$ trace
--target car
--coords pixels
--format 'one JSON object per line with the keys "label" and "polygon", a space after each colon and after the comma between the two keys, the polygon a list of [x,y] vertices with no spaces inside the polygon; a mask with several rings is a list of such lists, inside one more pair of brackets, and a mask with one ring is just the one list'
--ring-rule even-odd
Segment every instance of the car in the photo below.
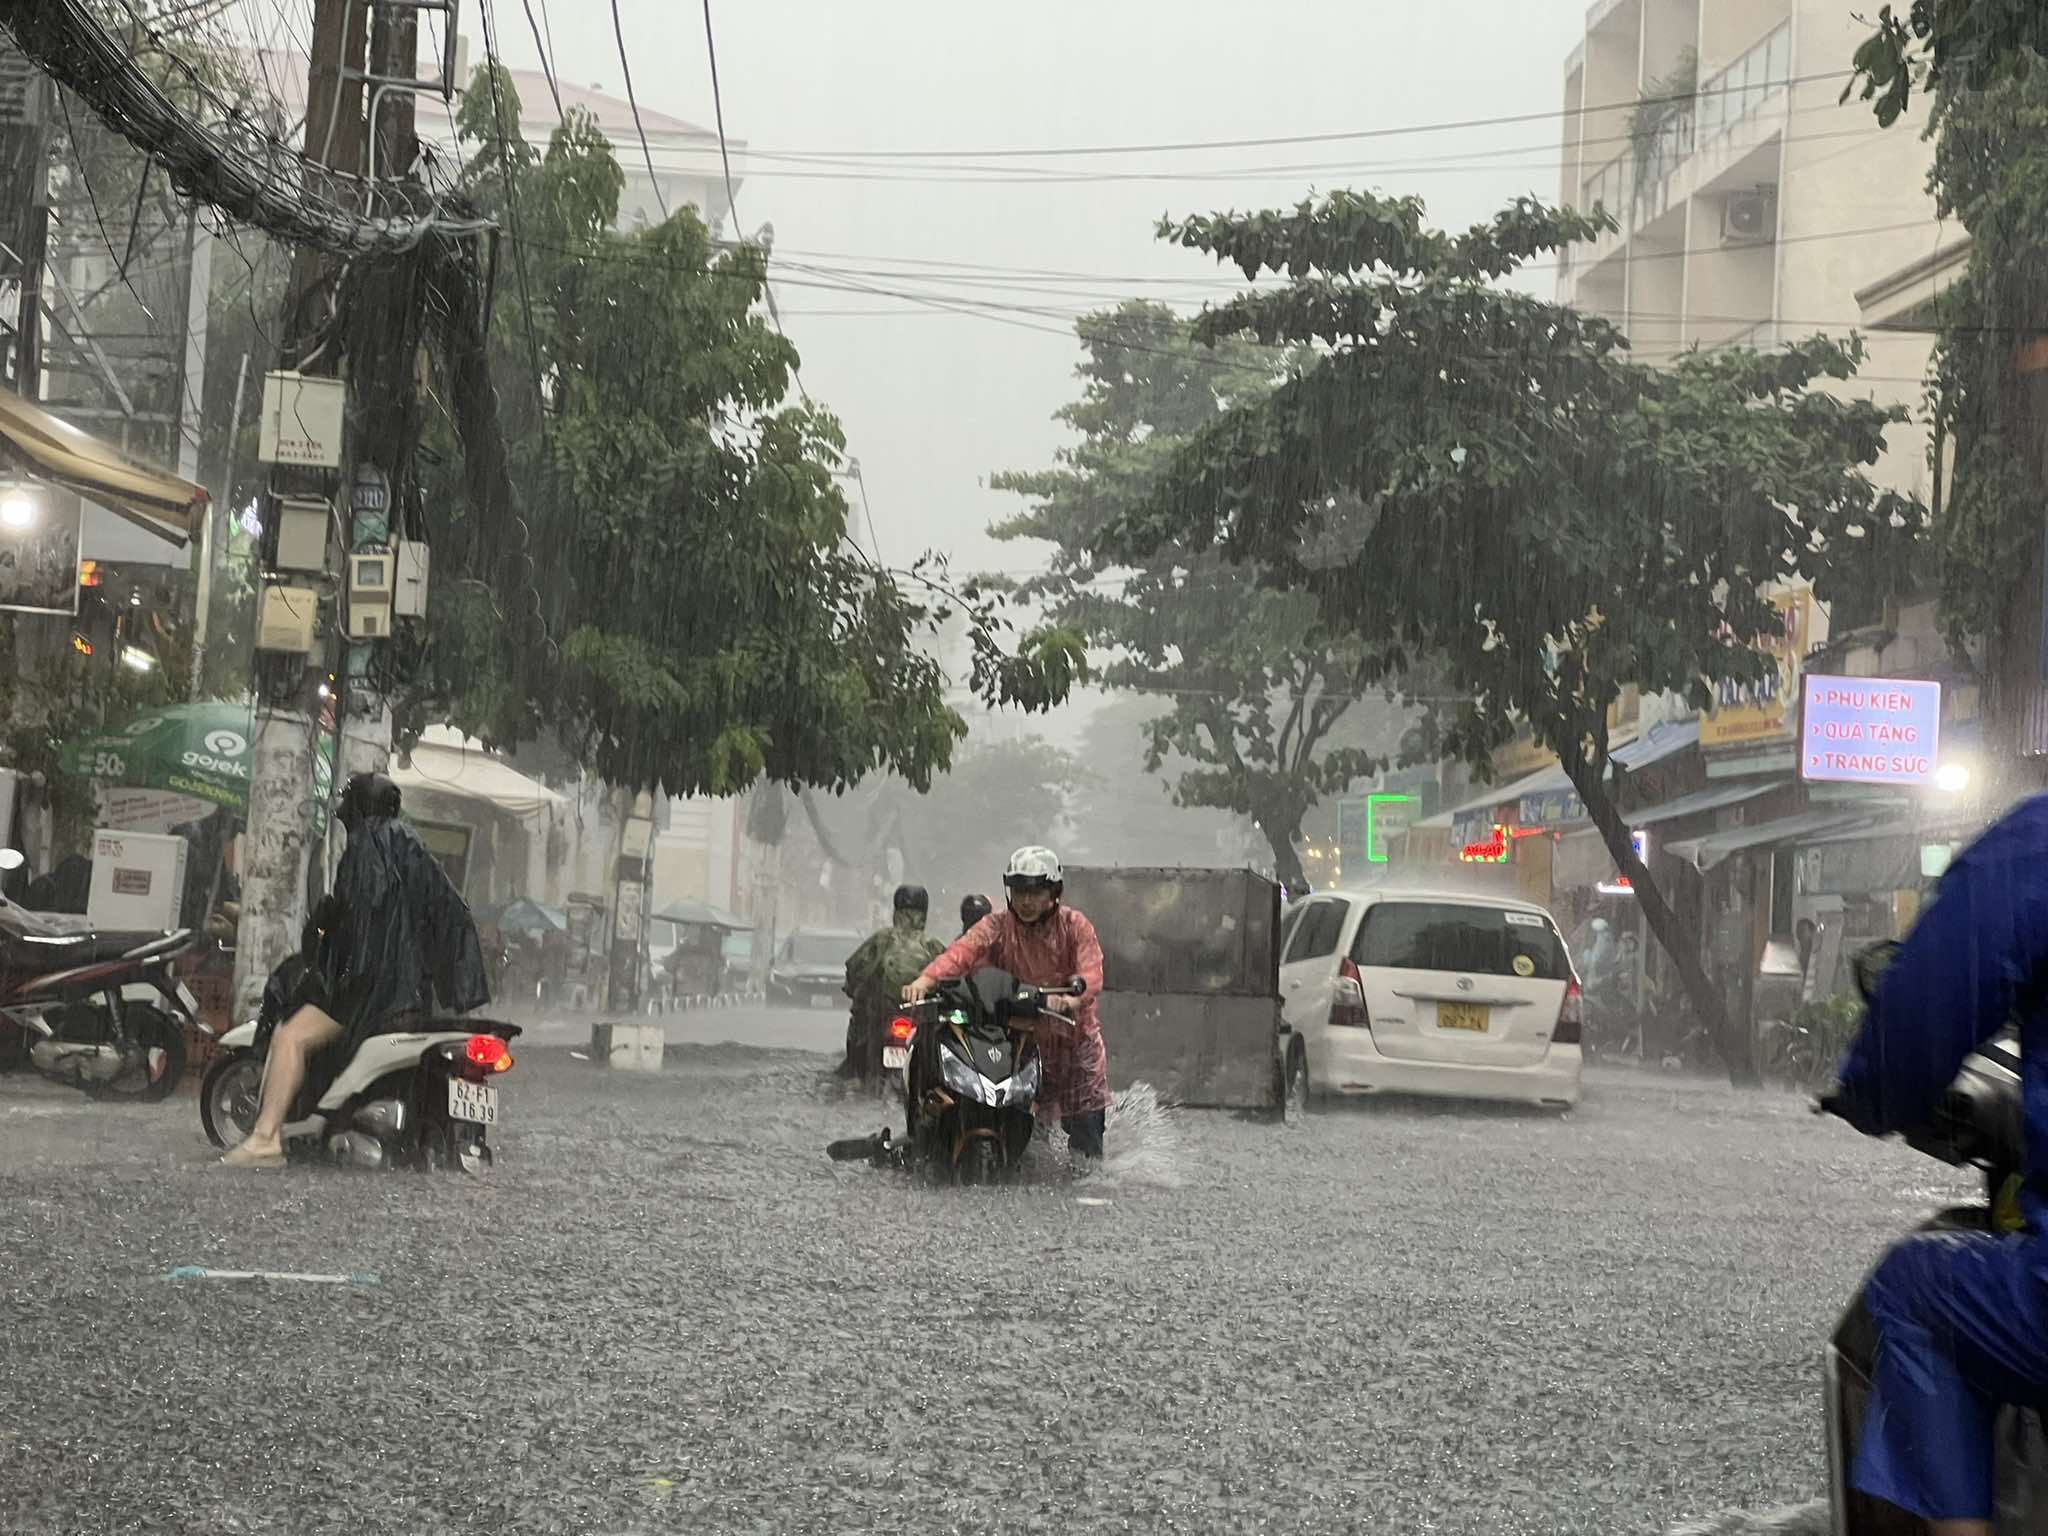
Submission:
{"label": "car", "polygon": [[771,1000],[812,1005],[821,1000],[842,998],[846,961],[862,941],[862,936],[853,932],[815,929],[799,929],[778,949],[769,974],[768,991]]}
{"label": "car", "polygon": [[1565,943],[1551,915],[1540,905],[1516,899],[1418,888],[1379,888],[1321,893],[1291,906],[1284,924],[1279,975],[1283,1018],[1277,1063],[1283,1104],[1292,1113],[1326,1096],[1362,1097],[1392,1093],[1503,1101],[1567,1108],[1580,1099],[1583,1070],[1581,989]]}

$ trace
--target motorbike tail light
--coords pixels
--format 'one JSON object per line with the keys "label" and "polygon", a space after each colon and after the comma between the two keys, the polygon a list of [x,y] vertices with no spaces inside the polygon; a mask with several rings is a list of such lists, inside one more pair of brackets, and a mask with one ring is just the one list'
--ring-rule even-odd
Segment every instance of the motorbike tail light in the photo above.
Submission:
{"label": "motorbike tail light", "polygon": [[466,1044],[465,1055],[471,1064],[495,1072],[501,1072],[511,1069],[512,1059],[508,1048],[504,1041],[494,1035],[471,1035]]}
{"label": "motorbike tail light", "polygon": [[907,1046],[911,1041],[915,1032],[915,1025],[913,1020],[907,1016],[899,1015],[890,1020],[888,1027],[888,1035],[889,1043],[894,1046]]}
{"label": "motorbike tail light", "polygon": [[1356,964],[1347,956],[1340,963],[1328,1021],[1332,1027],[1350,1027],[1370,1029],[1370,1017],[1365,1001],[1362,976]]}
{"label": "motorbike tail light", "polygon": [[1583,991],[1577,980],[1572,978],[1568,982],[1552,1038],[1552,1043],[1578,1045],[1582,1043],[1583,1027]]}

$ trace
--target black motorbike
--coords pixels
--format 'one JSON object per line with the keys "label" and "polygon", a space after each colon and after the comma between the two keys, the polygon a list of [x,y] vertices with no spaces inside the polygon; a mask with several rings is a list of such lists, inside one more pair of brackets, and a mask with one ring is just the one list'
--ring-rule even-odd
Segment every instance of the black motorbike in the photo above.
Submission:
{"label": "black motorbike", "polygon": [[1031,1031],[1049,995],[1084,996],[1087,984],[1079,978],[1052,992],[1025,984],[1001,969],[984,968],[965,978],[943,983],[921,1003],[906,1006],[890,1025],[884,1047],[884,1067],[902,1070],[906,1123],[904,1139],[894,1142],[887,1128],[873,1137],[832,1143],[827,1152],[838,1161],[864,1160],[907,1167],[961,1184],[994,1184],[1013,1174],[1021,1164],[1033,1133],[1035,1108],[1042,1083],[1042,1061]]}
{"label": "black motorbike", "polygon": [[0,912],[0,1068],[24,1063],[43,1076],[103,1099],[156,1102],[172,1093],[185,1069],[187,1028],[199,1028],[196,999],[176,975],[174,962],[195,943],[191,930],[121,933],[40,931],[11,904]]}
{"label": "black motorbike", "polygon": [[[1984,1176],[1983,1202],[1947,1209],[1922,1225],[1920,1231],[2013,1231],[2020,1227],[2016,1199],[2024,1169],[2025,1148],[2019,1049],[2016,1034],[2007,1031],[1969,1056],[1930,1122],[1902,1133],[1912,1147],[1951,1166],[1977,1168]],[[1860,1290],[1831,1335],[1824,1361],[1826,1428],[1830,1475],[1830,1502],[1836,1536],[1925,1536],[1926,1523],[1848,1487],[1871,1389],[1877,1333]],[[1997,1426],[1997,1530],[2004,1536],[2048,1530],[2048,1442],[2039,1413],[2012,1406],[2000,1414]],[[1886,943],[1860,953],[1852,963],[1857,986],[1867,1004],[1898,946]],[[1831,1107],[1825,1096],[1816,1107]]]}

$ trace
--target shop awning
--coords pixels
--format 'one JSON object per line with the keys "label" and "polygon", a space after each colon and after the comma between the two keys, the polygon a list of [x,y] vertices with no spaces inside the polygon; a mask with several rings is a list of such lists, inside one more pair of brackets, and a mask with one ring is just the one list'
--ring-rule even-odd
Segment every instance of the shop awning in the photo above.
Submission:
{"label": "shop awning", "polygon": [[24,473],[62,484],[153,533],[182,544],[190,539],[209,496],[203,488],[178,476],[143,465],[35,404],[0,389],[0,448]]}
{"label": "shop awning", "polygon": [[389,775],[405,794],[426,793],[456,798],[524,819],[538,816],[554,805],[564,803],[562,796],[491,755],[482,745],[445,726],[429,727],[412,751],[409,766],[393,766]]}
{"label": "shop awning", "polygon": [[[1572,783],[1562,767],[1555,764],[1505,785],[1494,787],[1449,810],[1418,824],[1423,829],[1449,829],[1457,819],[1482,810],[1520,801],[1523,797],[1571,791]],[[1611,750],[1612,760],[1626,770],[1639,770],[1667,759],[1697,744],[1699,729],[1697,721],[1666,722],[1653,726],[1646,734]]]}
{"label": "shop awning", "polygon": [[1737,852],[1799,840],[1810,840],[1870,824],[1875,819],[1869,814],[1831,809],[1807,811],[1769,822],[1735,828],[1697,838],[1672,841],[1664,850],[1706,872]]}
{"label": "shop awning", "polygon": [[654,914],[653,920],[669,922],[686,926],[703,926],[735,931],[745,931],[753,926],[749,921],[708,903],[691,900],[681,900],[670,903]]}
{"label": "shop awning", "polygon": [[1708,812],[1757,798],[1783,786],[1785,780],[1769,780],[1760,782],[1734,782],[1717,785],[1658,804],[1626,813],[1625,820],[1633,827],[1645,827]]}

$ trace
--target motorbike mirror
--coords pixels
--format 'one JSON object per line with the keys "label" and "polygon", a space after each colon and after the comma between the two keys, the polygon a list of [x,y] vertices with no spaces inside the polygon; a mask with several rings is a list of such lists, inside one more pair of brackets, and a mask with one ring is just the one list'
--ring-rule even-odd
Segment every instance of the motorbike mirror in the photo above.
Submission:
{"label": "motorbike mirror", "polygon": [[0,848],[0,872],[11,872],[24,866],[26,862],[26,855],[19,850],[11,847]]}
{"label": "motorbike mirror", "polygon": [[1071,978],[1068,989],[1071,995],[1078,997],[1085,995],[1088,989],[1085,978],[1077,975]]}
{"label": "motorbike mirror", "polygon": [[1866,1004],[1874,1000],[1879,981],[1902,946],[1896,941],[1883,941],[1860,950],[1852,959],[1852,972],[1859,995]]}

